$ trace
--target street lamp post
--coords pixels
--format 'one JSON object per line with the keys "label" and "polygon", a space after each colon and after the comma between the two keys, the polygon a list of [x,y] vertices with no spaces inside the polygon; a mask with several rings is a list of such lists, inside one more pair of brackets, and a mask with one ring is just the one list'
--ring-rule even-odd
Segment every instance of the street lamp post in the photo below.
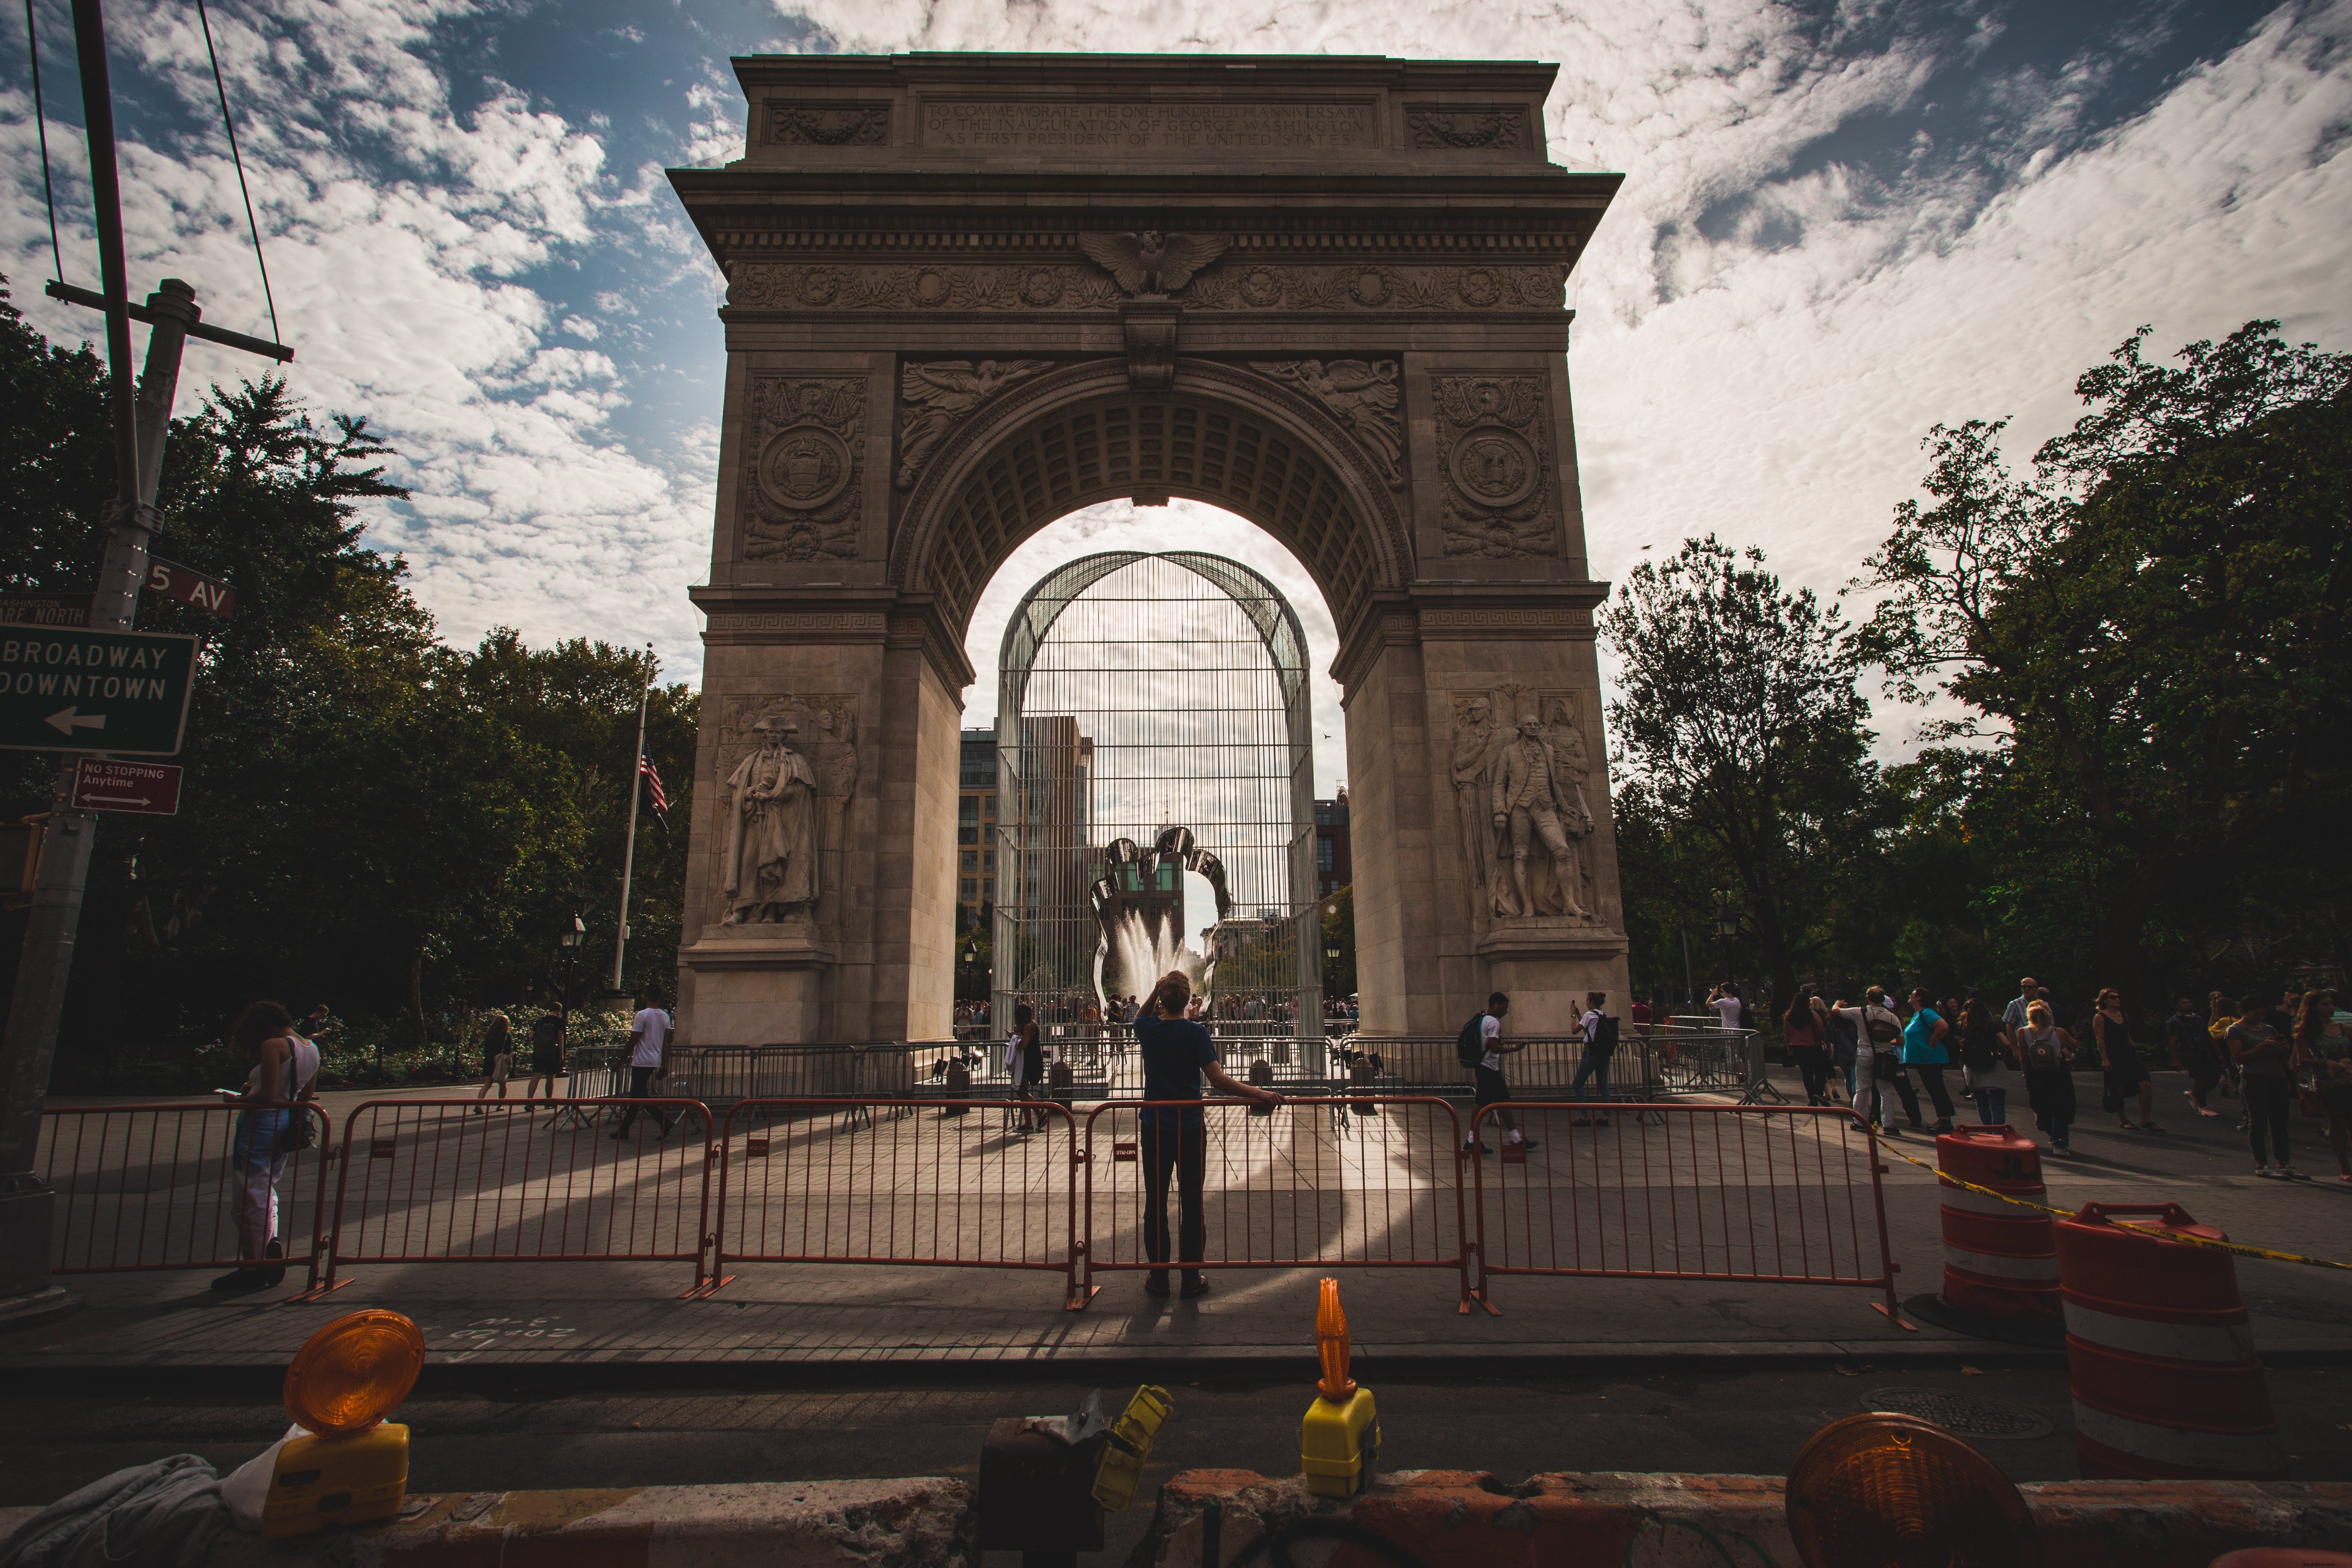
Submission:
{"label": "street lamp post", "polygon": [[1717,896],[1716,923],[1723,957],[1723,984],[1728,984],[1733,982],[1731,942],[1738,933],[1740,919],[1727,894],[1718,892]]}

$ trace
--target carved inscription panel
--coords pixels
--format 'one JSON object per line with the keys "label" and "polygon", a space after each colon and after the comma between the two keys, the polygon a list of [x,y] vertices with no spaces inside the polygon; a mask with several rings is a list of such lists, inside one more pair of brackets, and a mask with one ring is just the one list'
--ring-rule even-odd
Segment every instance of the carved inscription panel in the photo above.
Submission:
{"label": "carved inscription panel", "polygon": [[926,146],[1096,157],[1226,150],[1298,157],[1333,149],[1374,149],[1380,142],[1373,107],[1369,101],[1164,102],[974,100],[931,100],[921,107],[922,140]]}

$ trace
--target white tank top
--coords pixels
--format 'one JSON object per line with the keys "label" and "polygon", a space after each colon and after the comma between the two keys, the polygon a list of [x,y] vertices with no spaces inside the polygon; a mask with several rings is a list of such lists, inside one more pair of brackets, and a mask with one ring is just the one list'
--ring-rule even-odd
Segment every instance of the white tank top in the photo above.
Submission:
{"label": "white tank top", "polygon": [[[313,1084],[320,1067],[320,1053],[316,1044],[289,1030],[286,1037],[293,1043],[289,1061],[293,1081],[283,1097],[289,1100],[299,1099],[303,1091]],[[259,1085],[259,1068],[257,1063],[248,1073],[247,1092],[257,1092]]]}

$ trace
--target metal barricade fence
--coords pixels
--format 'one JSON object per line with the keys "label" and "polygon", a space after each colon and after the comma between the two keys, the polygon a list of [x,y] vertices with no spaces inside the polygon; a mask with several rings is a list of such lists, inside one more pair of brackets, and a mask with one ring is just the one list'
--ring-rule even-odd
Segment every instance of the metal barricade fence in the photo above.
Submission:
{"label": "metal barricade fence", "polygon": [[[1064,1275],[1066,1303],[1079,1307],[1076,1237],[1079,1144],[1072,1113],[1052,1101],[958,1100],[742,1100],[730,1110],[717,1147],[718,1199],[708,1294],[730,1282],[729,1266],[749,1262],[928,1265],[1052,1271]],[[900,1112],[876,1120],[877,1110]]]}
{"label": "metal barricade fence", "polygon": [[45,1107],[35,1167],[54,1192],[50,1269],[55,1274],[235,1268],[247,1261],[247,1232],[264,1244],[273,1233],[282,1247],[284,1266],[315,1278],[320,1264],[327,1168],[332,1155],[331,1120],[314,1102],[287,1108],[309,1128],[309,1136],[269,1139],[256,1157],[242,1129],[247,1108],[217,1104]]}
{"label": "metal barricade fence", "polygon": [[[1091,1296],[1097,1272],[1181,1268],[1359,1267],[1450,1268],[1458,1271],[1464,1311],[1473,1298],[1465,1206],[1461,1121],[1453,1106],[1440,1099],[1349,1097],[1261,1110],[1245,1101],[1105,1102],[1086,1119],[1082,1289]],[[1198,1158],[1204,1243],[1198,1263],[1182,1261],[1181,1189]],[[1152,1214],[1155,1184],[1166,1206],[1162,1235],[1171,1241],[1157,1262],[1147,1254],[1146,1220]],[[1197,1132],[1183,1130],[1188,1110],[1203,1116]]]}
{"label": "metal barricade fence", "polygon": [[[1482,1300],[1496,1275],[1548,1275],[1843,1285],[1881,1289],[1879,1309],[1900,1324],[1877,1159],[1867,1130],[1847,1111],[1834,1108],[1540,1103],[1516,1102],[1481,1108],[1471,1126],[1496,1155],[1478,1158],[1473,1201]],[[1507,1114],[1536,1147],[1511,1146],[1502,1122]]]}
{"label": "metal barricade fence", "polygon": [[[341,1149],[331,1240],[317,1295],[350,1283],[338,1276],[345,1265],[392,1262],[693,1261],[692,1292],[702,1286],[710,1221],[711,1112],[698,1101],[680,1098],[566,1102],[484,1101],[469,1100],[367,1101],[350,1112]],[[611,1130],[568,1112],[586,1107],[610,1116]]]}
{"label": "metal barricade fence", "polygon": [[672,1047],[667,1060],[667,1074],[660,1082],[667,1092],[716,1105],[729,1105],[743,1100],[778,1100],[866,1096],[899,1099],[908,1093],[914,1083],[914,1047],[900,1042],[881,1041],[839,1045],[776,1045],[729,1047]]}
{"label": "metal barricade fence", "polygon": [[[1760,1039],[1738,1031],[1687,1029],[1660,1025],[1646,1036],[1623,1033],[1606,1069],[1612,1098],[1654,1101],[1687,1095],[1727,1095],[1779,1100],[1764,1074]],[[1362,1059],[1370,1075],[1357,1085],[1359,1092],[1467,1096],[1472,1090],[1471,1072],[1459,1063],[1453,1037],[1371,1037],[1356,1035],[1333,1044],[1333,1055],[1341,1061]],[[1502,1058],[1504,1076],[1517,1094],[1562,1099],[1574,1092],[1586,1049],[1580,1033],[1558,1036],[1506,1036],[1518,1048]],[[1347,1077],[1335,1064],[1334,1079]]]}

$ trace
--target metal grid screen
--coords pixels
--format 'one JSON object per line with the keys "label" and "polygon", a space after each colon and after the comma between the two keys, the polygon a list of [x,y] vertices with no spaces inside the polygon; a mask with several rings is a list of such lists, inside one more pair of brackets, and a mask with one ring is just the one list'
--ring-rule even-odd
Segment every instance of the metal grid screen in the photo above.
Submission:
{"label": "metal grid screen", "polygon": [[1106,552],[1071,562],[1035,584],[1009,621],[1001,660],[993,1013],[1002,1035],[1020,1002],[1033,1005],[1057,1055],[1089,1066],[1119,1052],[1122,1019],[1161,972],[1181,966],[1192,975],[1216,1034],[1284,1062],[1299,1037],[1321,1038],[1319,922],[1313,900],[1313,787],[1305,641],[1295,612],[1265,578],[1224,557],[1189,552]]}

